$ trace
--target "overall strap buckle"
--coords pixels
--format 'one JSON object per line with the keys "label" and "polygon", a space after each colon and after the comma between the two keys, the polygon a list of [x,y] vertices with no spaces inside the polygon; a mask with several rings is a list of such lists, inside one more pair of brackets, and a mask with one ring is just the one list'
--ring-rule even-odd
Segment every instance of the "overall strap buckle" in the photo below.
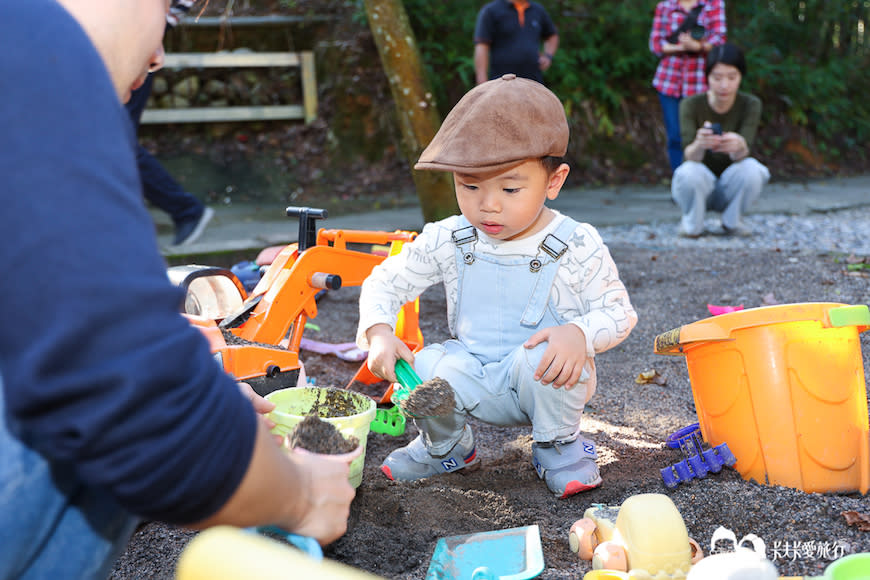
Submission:
{"label": "overall strap buckle", "polygon": [[548,234],[542,242],[539,247],[545,252],[554,260],[558,260],[566,252],[568,248],[567,244],[552,234]]}
{"label": "overall strap buckle", "polygon": [[538,255],[530,261],[529,266],[531,272],[535,273],[541,270],[543,266],[543,262],[540,257],[541,252],[547,254],[553,261],[557,261],[564,255],[568,248],[567,244],[552,234],[548,234],[539,245],[539,250]]}
{"label": "overall strap buckle", "polygon": [[[474,243],[478,240],[477,230],[472,225],[452,231],[451,235],[452,239],[462,253],[462,257],[464,262],[469,265],[473,263],[475,258],[472,251]],[[467,249],[467,250],[461,247],[466,244],[471,244],[471,248]]]}

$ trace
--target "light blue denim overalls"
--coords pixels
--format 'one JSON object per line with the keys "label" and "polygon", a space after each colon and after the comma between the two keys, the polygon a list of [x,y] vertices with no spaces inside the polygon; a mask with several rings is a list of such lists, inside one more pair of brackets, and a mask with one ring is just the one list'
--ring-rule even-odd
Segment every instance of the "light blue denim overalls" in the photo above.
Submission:
{"label": "light blue denim overalls", "polygon": [[15,433],[15,426],[8,423],[0,375],[0,579],[40,580],[50,578],[103,579],[108,577],[116,559],[123,551],[139,520],[120,506],[105,489],[85,486],[76,475],[74,466],[49,463],[44,456],[22,442]]}
{"label": "light blue denim overalls", "polygon": [[535,255],[494,256],[477,251],[477,231],[470,225],[453,232],[458,273],[458,296],[455,331],[458,338],[425,347],[415,357],[415,368],[423,380],[439,377],[449,382],[457,395],[454,413],[444,416],[415,420],[429,453],[436,456],[448,453],[462,436],[468,415],[490,424],[502,426],[532,425],[532,438],[540,443],[573,438],[577,435],[586,398],[589,362],[576,386],[570,390],[543,384],[532,377],[548,344],[543,343],[531,349],[524,348],[523,343],[539,329],[565,324],[549,303],[550,294],[561,259],[568,247],[567,242],[580,224],[565,216],[553,233],[546,236]]}

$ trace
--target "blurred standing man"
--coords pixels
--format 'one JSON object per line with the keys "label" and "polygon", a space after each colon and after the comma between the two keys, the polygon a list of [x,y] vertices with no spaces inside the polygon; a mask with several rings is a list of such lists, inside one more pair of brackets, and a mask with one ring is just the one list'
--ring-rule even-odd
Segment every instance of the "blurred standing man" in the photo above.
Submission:
{"label": "blurred standing man", "polygon": [[169,0],[30,0],[0,3],[0,77],[5,82],[0,112],[0,172],[5,182],[0,194],[0,229],[7,238],[0,248],[0,261],[24,282],[6,285],[0,308],[0,529],[0,579],[39,580],[48,578],[105,579],[141,517],[200,529],[221,523],[242,527],[271,524],[328,543],[344,534],[354,491],[347,479],[350,466],[326,456],[281,450],[259,413],[272,409],[269,402],[239,388],[213,359],[206,339],[178,312],[184,292],[170,283],[157,246],[152,219],[142,203],[133,129],[121,102],[163,63],[162,40]]}
{"label": "blurred standing man", "polygon": [[[192,243],[199,238],[214,215],[214,211],[188,192],[173,178],[156,158],[140,144],[137,144],[137,159],[144,196],[151,204],[165,212],[171,217],[175,228],[174,245],[182,245]],[[152,91],[153,75],[148,74],[142,86],[133,91],[126,107],[134,126],[134,130],[138,132],[141,117]],[[172,0],[170,9],[166,18],[167,29],[172,29],[178,24],[179,18],[187,14],[195,0]]]}
{"label": "blurred standing man", "polygon": [[502,0],[493,0],[478,12],[474,36],[475,49],[474,64],[477,84],[511,73],[543,83],[543,72],[549,69],[559,44],[558,31],[545,9],[538,2]]}

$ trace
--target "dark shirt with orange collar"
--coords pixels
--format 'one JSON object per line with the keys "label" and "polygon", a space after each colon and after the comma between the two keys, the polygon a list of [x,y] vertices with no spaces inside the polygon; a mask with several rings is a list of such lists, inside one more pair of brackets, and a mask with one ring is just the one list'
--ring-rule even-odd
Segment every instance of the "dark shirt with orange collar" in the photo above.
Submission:
{"label": "dark shirt with orange collar", "polygon": [[532,79],[543,83],[543,76],[538,63],[539,52],[542,42],[558,32],[550,17],[542,5],[535,2],[513,2],[509,0],[494,0],[483,7],[478,14],[474,36],[474,42],[488,44],[490,48],[489,79],[494,79],[508,73],[513,73],[520,77]]}

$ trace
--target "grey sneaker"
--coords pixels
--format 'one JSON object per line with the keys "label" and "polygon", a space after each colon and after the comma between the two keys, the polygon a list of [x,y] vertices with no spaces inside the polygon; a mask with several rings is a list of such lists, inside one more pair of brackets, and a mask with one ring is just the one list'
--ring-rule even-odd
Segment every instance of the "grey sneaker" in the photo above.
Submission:
{"label": "grey sneaker", "polygon": [[422,440],[422,436],[418,435],[411,443],[390,453],[382,465],[381,470],[389,479],[400,481],[410,481],[429,477],[435,475],[452,472],[478,464],[479,460],[476,456],[476,450],[471,429],[468,425],[459,441],[445,456],[434,456],[430,454]]}
{"label": "grey sneaker", "polygon": [[727,236],[742,237],[749,237],[753,236],[753,231],[741,223],[734,227],[728,227],[723,222],[722,226],[723,234]]}
{"label": "grey sneaker", "polygon": [[703,232],[691,233],[685,229],[681,223],[677,230],[677,236],[682,238],[695,239],[700,238]]}
{"label": "grey sneaker", "polygon": [[202,213],[195,217],[183,221],[176,224],[175,229],[176,234],[173,244],[174,246],[189,244],[195,241],[199,238],[214,215],[214,210],[208,207],[204,207]]}
{"label": "grey sneaker", "polygon": [[596,461],[595,445],[590,441],[579,437],[571,442],[539,443],[532,443],[532,454],[533,464],[540,478],[544,479],[549,489],[561,499],[599,486],[602,482]]}

